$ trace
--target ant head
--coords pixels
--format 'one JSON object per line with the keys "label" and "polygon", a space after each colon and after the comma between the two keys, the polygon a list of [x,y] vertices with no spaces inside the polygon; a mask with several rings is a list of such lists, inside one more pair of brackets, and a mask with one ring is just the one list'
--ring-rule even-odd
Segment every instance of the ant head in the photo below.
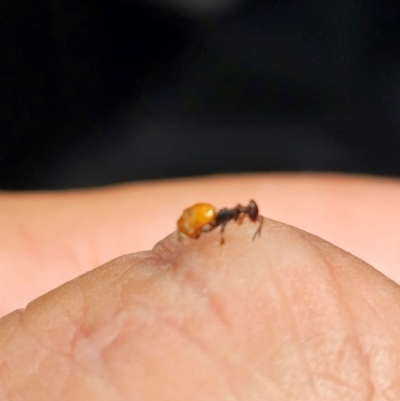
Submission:
{"label": "ant head", "polygon": [[255,201],[254,200],[250,200],[248,208],[248,216],[249,216],[251,220],[256,221],[258,217],[259,212],[258,207]]}

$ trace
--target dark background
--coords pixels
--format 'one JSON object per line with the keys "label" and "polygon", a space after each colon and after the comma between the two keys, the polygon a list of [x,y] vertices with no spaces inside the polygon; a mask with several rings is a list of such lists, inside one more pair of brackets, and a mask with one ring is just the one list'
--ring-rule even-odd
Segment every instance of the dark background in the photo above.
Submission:
{"label": "dark background", "polygon": [[174,0],[164,1],[116,0],[112,2],[101,0],[4,1],[0,5],[1,38],[0,89],[1,113],[0,151],[0,189],[39,189],[90,186],[134,180],[244,171],[296,170],[357,172],[390,175],[400,174],[400,1],[306,0],[302,1],[234,0],[215,1]]}

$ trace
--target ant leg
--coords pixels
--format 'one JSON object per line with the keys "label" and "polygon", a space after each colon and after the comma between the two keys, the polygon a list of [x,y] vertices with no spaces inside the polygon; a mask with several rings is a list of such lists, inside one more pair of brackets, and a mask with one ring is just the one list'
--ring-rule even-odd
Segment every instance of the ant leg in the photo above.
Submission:
{"label": "ant leg", "polygon": [[220,245],[223,245],[225,242],[224,236],[224,232],[227,222],[223,223],[221,225],[220,235],[221,233],[220,241]]}
{"label": "ant leg", "polygon": [[254,234],[252,238],[252,241],[254,241],[254,240],[257,236],[260,237],[261,235],[261,231],[263,223],[263,217],[259,216],[257,216],[257,220],[259,223],[258,227]]}
{"label": "ant leg", "polygon": [[245,214],[243,213],[241,214],[240,214],[237,220],[238,225],[241,225],[245,216]]}

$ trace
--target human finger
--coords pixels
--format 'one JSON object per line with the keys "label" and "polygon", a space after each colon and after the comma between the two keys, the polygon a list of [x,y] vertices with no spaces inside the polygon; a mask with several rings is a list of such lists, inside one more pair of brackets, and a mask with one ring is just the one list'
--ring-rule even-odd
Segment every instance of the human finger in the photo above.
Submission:
{"label": "human finger", "polygon": [[352,400],[389,397],[400,398],[399,362],[400,348],[400,294],[398,286],[364,262],[315,236],[271,220],[265,220],[260,238],[251,241],[256,225],[246,220],[239,226],[230,223],[225,234],[225,244],[221,247],[219,233],[215,231],[202,235],[198,240],[186,239],[179,241],[175,233],[159,243],[152,251],[121,257],[70,282],[31,303],[26,310],[13,313],[0,320],[0,376],[2,385],[0,393],[11,399],[47,400],[128,399],[186,400],[267,399]]}

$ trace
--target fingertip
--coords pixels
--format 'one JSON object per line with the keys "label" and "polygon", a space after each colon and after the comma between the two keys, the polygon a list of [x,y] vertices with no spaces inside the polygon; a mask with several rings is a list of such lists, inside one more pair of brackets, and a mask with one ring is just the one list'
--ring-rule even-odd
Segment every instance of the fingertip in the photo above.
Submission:
{"label": "fingertip", "polygon": [[[66,382],[71,375],[76,380],[71,392],[77,400],[80,393],[94,397],[98,395],[90,384],[92,374],[100,383],[105,378],[99,374],[99,366],[104,367],[112,387],[129,397],[138,395],[152,399],[161,399],[167,388],[175,399],[188,394],[206,394],[213,399],[224,399],[238,382],[244,395],[256,388],[261,398],[288,399],[294,391],[306,400],[316,393],[335,394],[335,399],[355,399],[359,394],[368,392],[372,372],[382,380],[384,371],[391,380],[396,374],[396,360],[388,357],[395,352],[395,332],[388,322],[399,325],[395,315],[399,308],[385,309],[385,303],[395,300],[395,294],[378,295],[385,285],[368,273],[372,269],[356,258],[319,238],[290,226],[265,218],[260,236],[251,241],[258,224],[247,219],[241,225],[231,222],[226,227],[224,244],[220,245],[220,233],[216,230],[202,234],[199,239],[180,238],[176,231],[159,242],[150,251],[122,256],[62,286],[30,304],[25,312],[23,324],[18,323],[18,315],[12,319],[19,329],[36,338],[41,345],[40,353],[34,351],[35,340],[18,337],[6,350],[9,362],[18,359],[21,372],[18,381],[32,390],[41,377],[56,377],[59,382]],[[364,303],[367,291],[380,297],[378,304]],[[379,348],[381,358],[369,358],[377,349],[376,338],[385,346]],[[179,379],[179,386],[170,388]]]}

